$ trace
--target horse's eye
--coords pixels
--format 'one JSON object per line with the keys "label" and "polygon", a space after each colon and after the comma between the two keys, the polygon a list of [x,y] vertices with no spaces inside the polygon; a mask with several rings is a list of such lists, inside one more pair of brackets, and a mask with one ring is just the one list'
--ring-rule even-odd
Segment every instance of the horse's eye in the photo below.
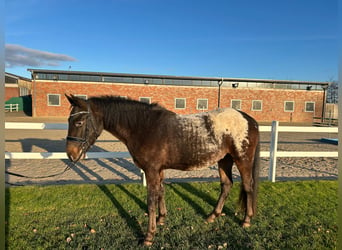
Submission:
{"label": "horse's eye", "polygon": [[81,127],[84,123],[84,121],[76,121],[75,124],[76,127]]}

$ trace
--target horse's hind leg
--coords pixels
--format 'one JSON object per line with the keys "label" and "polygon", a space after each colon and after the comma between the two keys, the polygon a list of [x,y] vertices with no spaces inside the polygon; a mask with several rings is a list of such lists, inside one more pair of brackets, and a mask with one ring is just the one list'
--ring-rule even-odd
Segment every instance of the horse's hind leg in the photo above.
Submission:
{"label": "horse's hind leg", "polygon": [[[148,195],[147,199],[149,219],[147,233],[144,241],[144,245],[151,246],[153,242],[153,239],[157,229],[157,223],[161,225],[164,224],[165,218],[167,212],[165,203],[164,194],[164,188],[162,183],[164,176],[162,171],[159,172],[152,169],[152,170],[145,171],[147,183],[147,191]],[[158,222],[156,219],[156,211],[159,207],[159,213]]]}
{"label": "horse's hind leg", "polygon": [[252,172],[252,165],[250,162],[246,161],[237,161],[236,164],[238,169],[239,169],[241,177],[241,183],[240,198],[239,198],[241,205],[242,210],[245,212],[244,218],[242,226],[244,227],[248,227],[252,224],[250,222],[252,217],[254,216],[254,210],[255,210],[254,206],[255,200],[254,202],[255,197],[254,193],[257,190],[253,190],[253,181],[254,183]]}
{"label": "horse's hind leg", "polygon": [[154,236],[157,229],[156,220],[156,210],[157,208],[160,195],[159,196],[160,190],[160,180],[158,171],[148,169],[150,170],[146,171],[145,171],[147,183],[147,196],[148,214],[149,220],[148,224],[147,233],[144,241],[144,245],[148,246],[152,246]]}
{"label": "horse's hind leg", "polygon": [[216,217],[220,216],[221,213],[226,199],[228,195],[233,184],[232,173],[233,160],[231,156],[227,154],[225,157],[218,162],[219,172],[221,184],[221,192],[217,203],[215,208],[212,213],[211,213],[207,219],[207,222],[212,222],[214,221]]}
{"label": "horse's hind leg", "polygon": [[157,220],[157,224],[160,225],[164,225],[165,222],[165,218],[167,214],[167,210],[166,208],[164,195],[165,193],[164,184],[163,186],[164,174],[162,170],[160,173],[160,187],[158,199],[159,207],[159,215]]}

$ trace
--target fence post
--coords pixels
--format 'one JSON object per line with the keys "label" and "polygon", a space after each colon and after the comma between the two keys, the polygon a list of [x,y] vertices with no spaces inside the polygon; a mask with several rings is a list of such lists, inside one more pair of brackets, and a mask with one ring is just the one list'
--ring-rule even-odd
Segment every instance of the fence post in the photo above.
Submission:
{"label": "fence post", "polygon": [[140,170],[141,174],[142,183],[145,188],[147,186],[145,172],[142,170]]}
{"label": "fence post", "polygon": [[273,121],[272,124],[271,135],[270,154],[269,173],[268,180],[274,182],[275,182],[276,167],[277,155],[278,134],[278,128],[279,122],[277,121]]}

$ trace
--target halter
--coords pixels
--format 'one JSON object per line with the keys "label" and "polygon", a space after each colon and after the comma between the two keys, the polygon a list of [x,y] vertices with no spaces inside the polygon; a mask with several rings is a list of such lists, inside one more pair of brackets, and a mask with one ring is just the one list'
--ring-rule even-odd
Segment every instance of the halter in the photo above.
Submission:
{"label": "halter", "polygon": [[[87,111],[81,111],[70,115],[70,117],[71,117],[82,114],[87,114],[86,119],[86,126],[85,130],[84,137],[79,137],[67,136],[66,139],[68,141],[74,141],[80,143],[80,148],[81,146],[82,151],[86,151],[84,150],[92,145],[89,142],[88,134],[89,132],[89,120],[91,125],[95,133],[96,139],[98,138],[99,134],[95,126],[95,123],[93,118],[91,114],[91,111],[89,103],[87,105]],[[82,154],[81,154],[79,158],[80,158]],[[77,161],[79,160],[78,158]]]}

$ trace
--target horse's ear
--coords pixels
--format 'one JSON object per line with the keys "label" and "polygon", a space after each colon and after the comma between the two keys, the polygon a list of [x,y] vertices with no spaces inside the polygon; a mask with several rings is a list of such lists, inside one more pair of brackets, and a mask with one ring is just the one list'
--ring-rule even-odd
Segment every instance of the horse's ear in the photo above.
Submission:
{"label": "horse's ear", "polygon": [[80,98],[76,97],[75,96],[71,94],[69,95],[65,94],[65,95],[69,102],[72,106],[76,106],[80,107],[84,106],[84,100]]}
{"label": "horse's ear", "polygon": [[68,100],[71,105],[74,106],[73,95],[70,95],[70,96],[66,94],[65,95],[65,96]]}

